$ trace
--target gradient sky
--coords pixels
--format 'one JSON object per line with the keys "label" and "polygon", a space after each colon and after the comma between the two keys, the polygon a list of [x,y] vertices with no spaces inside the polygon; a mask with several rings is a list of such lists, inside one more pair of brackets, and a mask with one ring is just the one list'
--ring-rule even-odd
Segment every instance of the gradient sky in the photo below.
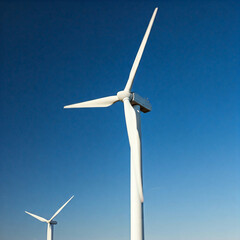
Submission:
{"label": "gradient sky", "polygon": [[0,79],[1,115],[0,167],[0,240],[46,240],[46,225],[25,214],[25,209],[48,219],[72,194],[76,196],[57,217],[58,224],[55,229],[55,240],[118,240],[129,239],[130,232],[129,179],[129,160],[130,152],[122,104],[118,103],[109,108],[101,109],[62,109],[65,105],[114,94],[125,87],[131,67],[154,8],[160,7],[133,85],[133,90],[150,100],[153,107],[152,112],[142,115],[145,236],[147,240],[240,240],[240,165],[239,152],[240,140],[239,127],[240,113],[239,108],[240,44],[240,2],[226,1],[59,1],[28,2],[0,1]]}

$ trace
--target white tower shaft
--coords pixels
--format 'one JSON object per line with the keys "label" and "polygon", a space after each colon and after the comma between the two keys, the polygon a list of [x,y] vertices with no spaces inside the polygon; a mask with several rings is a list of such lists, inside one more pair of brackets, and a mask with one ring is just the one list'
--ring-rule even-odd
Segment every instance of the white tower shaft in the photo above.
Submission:
{"label": "white tower shaft", "polygon": [[143,213],[143,203],[142,170],[141,147],[141,127],[140,110],[140,106],[138,105],[131,106],[131,105],[128,99],[124,99],[124,106],[126,118],[126,122],[128,133],[129,140],[131,151],[131,161],[130,166],[131,170],[131,174],[130,185],[131,183],[130,192],[130,197],[131,219],[131,240],[144,240],[144,236]]}
{"label": "white tower shaft", "polygon": [[[142,178],[142,173],[141,168],[142,170],[141,147],[141,127],[140,110],[140,106],[138,105],[133,106],[136,116],[137,129],[139,134],[140,145],[139,154],[136,154],[134,150],[131,149],[131,194],[130,198],[131,198],[130,202],[131,214],[131,240],[144,240],[144,234],[143,213],[143,204],[142,202],[138,191],[137,180],[136,176],[141,174],[141,180]],[[137,168],[135,167],[136,164],[140,166]],[[138,173],[135,171],[139,171]],[[141,184],[142,186],[142,181]]]}
{"label": "white tower shaft", "polygon": [[48,223],[47,228],[47,240],[53,240],[53,225],[50,223]]}

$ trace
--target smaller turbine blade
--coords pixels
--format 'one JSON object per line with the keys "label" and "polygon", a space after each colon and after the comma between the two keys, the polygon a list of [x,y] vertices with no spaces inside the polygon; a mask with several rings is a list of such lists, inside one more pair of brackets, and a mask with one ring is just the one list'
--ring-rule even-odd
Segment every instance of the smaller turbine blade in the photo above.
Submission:
{"label": "smaller turbine blade", "polygon": [[70,200],[71,202],[71,199],[75,196],[73,195],[62,207],[58,209],[56,213],[54,214],[48,222],[51,222],[61,211],[68,203]]}
{"label": "smaller turbine blade", "polygon": [[108,96],[110,97],[106,97],[93,100],[83,102],[75,104],[64,106],[64,108],[91,108],[106,107],[110,106],[114,103],[120,100],[118,98],[117,96]]}
{"label": "smaller turbine blade", "polygon": [[43,222],[47,222],[49,221],[41,217],[26,211],[24,212],[39,220]]}
{"label": "smaller turbine blade", "polygon": [[145,46],[147,41],[153,24],[158,8],[155,8],[155,9],[152,16],[146,31],[137,54],[130,72],[128,80],[126,85],[124,91],[131,91],[131,89],[138,66],[140,62]]}

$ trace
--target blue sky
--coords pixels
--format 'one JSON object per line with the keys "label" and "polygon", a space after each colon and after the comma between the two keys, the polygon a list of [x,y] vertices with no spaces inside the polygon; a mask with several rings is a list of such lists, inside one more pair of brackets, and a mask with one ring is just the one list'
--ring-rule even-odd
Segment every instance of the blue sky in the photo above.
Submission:
{"label": "blue sky", "polygon": [[57,217],[58,224],[55,229],[55,239],[117,240],[129,239],[129,172],[129,158],[130,154],[122,103],[117,103],[108,109],[62,109],[65,105],[115,94],[125,86],[131,67],[154,8],[160,7],[131,90],[149,98],[153,107],[152,112],[142,115],[145,238],[151,240],[236,240],[240,238],[239,117],[239,104],[240,4],[236,1],[122,1],[22,2],[1,1],[0,6],[0,56],[1,96],[0,184],[0,238],[4,240],[38,240],[46,238],[46,225],[23,213],[27,210],[48,219],[73,193],[75,197]]}

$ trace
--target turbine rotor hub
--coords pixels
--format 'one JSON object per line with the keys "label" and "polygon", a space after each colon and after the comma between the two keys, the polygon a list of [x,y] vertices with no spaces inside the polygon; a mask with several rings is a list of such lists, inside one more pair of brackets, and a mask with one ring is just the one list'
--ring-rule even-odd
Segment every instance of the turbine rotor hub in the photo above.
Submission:
{"label": "turbine rotor hub", "polygon": [[122,101],[126,98],[128,98],[131,102],[132,97],[132,93],[131,93],[127,91],[119,91],[117,94],[118,99],[121,101]]}

